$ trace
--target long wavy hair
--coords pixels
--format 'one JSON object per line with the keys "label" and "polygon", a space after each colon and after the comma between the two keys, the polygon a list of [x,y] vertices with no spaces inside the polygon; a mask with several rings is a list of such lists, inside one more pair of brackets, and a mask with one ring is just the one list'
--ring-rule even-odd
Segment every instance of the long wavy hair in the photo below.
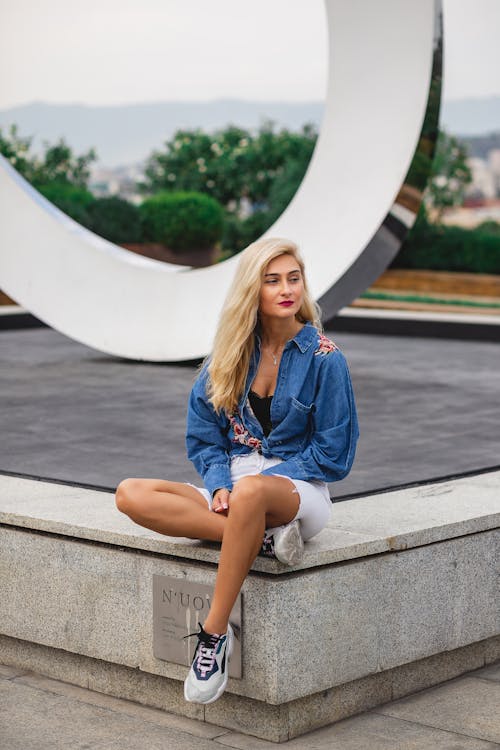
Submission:
{"label": "long wavy hair", "polygon": [[265,238],[252,243],[241,253],[235,276],[226,298],[215,335],[214,344],[208,367],[209,378],[208,395],[213,406],[217,412],[224,411],[229,414],[236,409],[244,389],[254,345],[254,332],[258,324],[258,312],[261,288],[267,266],[275,258],[285,254],[293,256],[301,269],[304,287],[303,302],[295,318],[302,323],[310,322],[321,331],[320,308],[311,297],[306,281],[303,262],[297,245],[288,239],[278,238]]}

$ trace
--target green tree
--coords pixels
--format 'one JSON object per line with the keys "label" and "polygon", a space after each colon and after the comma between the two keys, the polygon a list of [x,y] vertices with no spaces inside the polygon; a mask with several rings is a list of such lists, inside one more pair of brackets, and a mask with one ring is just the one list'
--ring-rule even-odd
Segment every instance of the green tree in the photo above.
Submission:
{"label": "green tree", "polygon": [[20,137],[17,126],[12,124],[5,134],[0,127],[0,151],[23,177],[36,187],[45,186],[52,183],[65,184],[81,188],[86,188],[90,174],[90,166],[97,158],[95,150],[91,149],[79,156],[74,155],[72,150],[62,137],[54,146],[44,141],[42,155],[31,154],[32,137]]}
{"label": "green tree", "polygon": [[17,125],[12,124],[6,133],[0,127],[0,152],[12,165],[21,175],[31,182],[33,177],[33,157],[29,153],[32,141],[32,137],[22,137],[19,135]]}
{"label": "green tree", "polygon": [[98,158],[95,150],[91,149],[79,156],[74,155],[70,146],[61,138],[56,144],[52,145],[44,141],[44,150],[42,158],[34,162],[33,185],[39,185],[53,183],[65,184],[86,189],[90,175],[90,165]]}
{"label": "green tree", "polygon": [[466,162],[467,154],[465,146],[454,137],[442,130],[439,134],[432,170],[432,176],[428,183],[427,196],[428,204],[436,210],[436,222],[440,223],[443,213],[446,208],[462,204],[464,199],[467,186],[472,180],[471,172]]}
{"label": "green tree", "polygon": [[91,149],[81,155],[75,155],[70,147],[62,138],[52,145],[44,141],[42,155],[31,153],[32,137],[20,137],[17,125],[12,125],[5,134],[0,128],[0,151],[21,175],[26,179],[49,200],[61,210],[84,226],[90,227],[89,207],[95,199],[87,188],[90,172],[90,165],[97,157],[95,150]]}
{"label": "green tree", "polygon": [[277,132],[272,122],[264,123],[255,135],[248,130],[231,125],[210,135],[198,130],[178,130],[170,141],[166,142],[164,150],[154,152],[147,161],[145,172],[146,181],[140,187],[146,192],[187,190],[206,193],[215,198],[229,210],[237,210],[243,198],[247,199],[259,209],[267,209],[271,187],[291,160],[303,165],[302,175],[307,167],[315,145],[317,135],[313,125],[306,125],[299,134],[283,129]]}

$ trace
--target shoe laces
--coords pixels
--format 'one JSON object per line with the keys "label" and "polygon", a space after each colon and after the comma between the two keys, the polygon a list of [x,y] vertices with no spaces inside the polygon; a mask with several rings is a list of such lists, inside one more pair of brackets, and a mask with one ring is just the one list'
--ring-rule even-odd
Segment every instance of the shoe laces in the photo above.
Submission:
{"label": "shoe laces", "polygon": [[215,661],[216,649],[219,641],[222,636],[217,634],[210,634],[205,631],[204,630],[201,624],[199,624],[200,632],[188,634],[185,638],[196,636],[198,637],[198,645],[194,660],[196,663],[196,668],[204,675],[212,669]]}
{"label": "shoe laces", "polygon": [[262,544],[261,549],[259,554],[263,556],[271,557],[275,557],[274,536],[269,536],[265,535]]}

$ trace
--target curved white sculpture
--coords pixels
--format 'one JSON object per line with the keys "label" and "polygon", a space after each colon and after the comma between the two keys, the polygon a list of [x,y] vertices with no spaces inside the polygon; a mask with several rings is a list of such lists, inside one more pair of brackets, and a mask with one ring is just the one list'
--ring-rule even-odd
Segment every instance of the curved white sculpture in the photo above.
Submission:
{"label": "curved white sculpture", "polygon": [[[427,107],[433,60],[435,22],[440,0],[376,0],[326,0],[329,28],[330,61],[326,107],[316,149],[304,179],[291,204],[265,235],[290,237],[299,243],[306,260],[310,285],[316,299],[325,295],[358,261],[390,211],[415,153]],[[179,361],[203,357],[210,349],[217,320],[238,257],[211,267],[193,270],[145,259],[101,239],[61,213],[30,187],[3,158],[0,162],[0,287],[45,323],[72,338],[94,348],[118,356],[147,361]],[[363,287],[380,274],[386,265],[368,260],[362,273]],[[403,223],[411,226],[413,215],[403,216]],[[362,290],[352,285],[352,298]]]}

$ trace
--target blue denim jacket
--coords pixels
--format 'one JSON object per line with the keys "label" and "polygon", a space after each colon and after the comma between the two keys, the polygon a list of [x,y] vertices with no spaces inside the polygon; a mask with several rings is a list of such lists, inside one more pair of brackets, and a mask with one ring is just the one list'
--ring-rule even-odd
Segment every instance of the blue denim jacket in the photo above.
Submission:
{"label": "blue denim jacket", "polygon": [[306,481],[319,480],[328,482],[343,479],[349,472],[353,463],[359,431],[353,392],[346,360],[338,348],[309,322],[285,346],[279,367],[276,386],[271,405],[272,430],[266,438],[249,404],[248,393],[256,374],[260,358],[260,341],[257,335],[244,392],[234,414],[216,413],[206,395],[208,374],[206,364],[193,385],[188,406],[186,443],[188,456],[203,479],[205,486],[211,493],[222,487],[232,489],[230,466],[231,457],[257,450],[265,456],[282,458],[282,462],[263,471],[264,475],[281,475]]}

